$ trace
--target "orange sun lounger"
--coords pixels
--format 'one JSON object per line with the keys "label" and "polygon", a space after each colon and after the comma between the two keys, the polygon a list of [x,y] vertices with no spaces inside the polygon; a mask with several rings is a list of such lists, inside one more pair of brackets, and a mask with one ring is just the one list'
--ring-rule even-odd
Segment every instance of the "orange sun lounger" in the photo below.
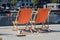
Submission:
{"label": "orange sun lounger", "polygon": [[[28,8],[24,8],[20,10],[19,11],[19,12],[16,17],[16,21],[13,22],[13,26],[14,24],[13,30],[18,30],[19,28],[18,29],[17,24],[27,24],[30,20],[32,15],[32,9]],[[28,25],[26,25],[26,26],[27,26]]]}
{"label": "orange sun lounger", "polygon": [[46,26],[45,25],[47,18],[49,21],[48,17],[49,19],[49,14],[51,10],[52,9],[46,8],[40,8],[39,7],[38,12],[36,16],[35,23],[36,24],[42,23],[42,25],[41,29],[43,29],[47,28],[45,29],[49,31],[49,28],[48,30],[49,26],[50,25]]}
{"label": "orange sun lounger", "polygon": [[[50,30],[47,28],[49,28],[49,24],[48,26],[45,26],[46,21],[49,17],[49,12],[50,14],[51,9],[47,8],[38,8],[38,10],[36,11],[38,11],[35,17],[34,24],[40,24],[41,22],[42,26],[40,29],[45,29],[46,27],[46,30]],[[35,28],[32,26],[31,29],[32,27],[34,31],[35,29],[38,30],[40,28]],[[32,23],[34,22],[31,22],[32,25],[34,25]]]}
{"label": "orange sun lounger", "polygon": [[35,22],[36,24],[41,23],[45,23],[49,15],[50,9],[46,8],[40,8],[39,7],[38,12],[36,16]]}

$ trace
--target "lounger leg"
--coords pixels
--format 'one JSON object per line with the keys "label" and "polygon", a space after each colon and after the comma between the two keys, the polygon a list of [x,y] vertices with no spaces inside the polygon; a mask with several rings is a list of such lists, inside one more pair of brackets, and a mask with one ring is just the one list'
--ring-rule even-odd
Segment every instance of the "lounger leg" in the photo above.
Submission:
{"label": "lounger leg", "polygon": [[27,22],[25,29],[25,30],[29,30],[28,24]]}
{"label": "lounger leg", "polygon": [[22,34],[23,30],[17,30],[18,34]]}
{"label": "lounger leg", "polygon": [[50,32],[49,25],[49,23],[46,27],[49,32]]}
{"label": "lounger leg", "polygon": [[50,25],[46,26],[44,23],[41,28],[41,30],[45,30],[50,31],[49,26]]}
{"label": "lounger leg", "polygon": [[16,30],[14,31],[18,30],[17,24],[14,22],[13,21],[13,26],[12,30]]}
{"label": "lounger leg", "polygon": [[32,29],[33,28],[29,27],[30,32],[33,33],[32,30]]}
{"label": "lounger leg", "polygon": [[26,25],[25,30],[29,30],[29,27],[27,26]]}
{"label": "lounger leg", "polygon": [[34,27],[32,23],[30,28],[29,28],[32,33],[34,32],[32,31],[36,32],[35,27],[35,25]]}

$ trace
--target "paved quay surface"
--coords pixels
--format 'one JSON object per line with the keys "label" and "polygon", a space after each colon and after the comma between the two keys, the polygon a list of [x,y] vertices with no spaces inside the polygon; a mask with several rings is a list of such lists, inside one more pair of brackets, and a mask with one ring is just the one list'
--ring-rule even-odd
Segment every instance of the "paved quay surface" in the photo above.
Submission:
{"label": "paved quay surface", "polygon": [[[24,36],[17,37],[16,34],[17,36],[17,32],[16,31],[12,31],[11,27],[13,26],[10,27],[10,26],[5,27],[5,26],[0,27],[0,38],[1,36],[3,40],[60,40],[60,25],[58,24],[59,25],[55,24],[57,25],[50,25],[50,29],[54,31],[46,33],[35,33]],[[41,25],[36,26],[39,27]]]}

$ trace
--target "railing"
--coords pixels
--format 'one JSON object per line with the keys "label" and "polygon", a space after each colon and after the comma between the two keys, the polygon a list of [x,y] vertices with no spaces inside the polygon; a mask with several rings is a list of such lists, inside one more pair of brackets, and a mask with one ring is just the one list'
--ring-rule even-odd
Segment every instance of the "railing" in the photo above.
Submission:
{"label": "railing", "polygon": [[[0,14],[0,26],[3,26],[4,25],[5,26],[6,25],[6,26],[9,26],[9,25],[14,25],[12,24],[12,21],[14,21],[16,17],[16,15],[17,15],[18,11],[14,10],[13,11],[12,10],[10,12],[12,14],[12,16],[8,16],[8,13],[7,12],[5,16],[2,15]],[[51,12],[50,16],[49,16],[49,23],[60,23],[60,15],[57,14],[57,13],[60,13],[60,12],[57,12],[57,13],[56,12]],[[33,11],[32,19],[31,20],[34,20],[37,13],[37,11]],[[54,13],[56,13],[55,15]],[[53,13],[53,14],[52,14]]]}

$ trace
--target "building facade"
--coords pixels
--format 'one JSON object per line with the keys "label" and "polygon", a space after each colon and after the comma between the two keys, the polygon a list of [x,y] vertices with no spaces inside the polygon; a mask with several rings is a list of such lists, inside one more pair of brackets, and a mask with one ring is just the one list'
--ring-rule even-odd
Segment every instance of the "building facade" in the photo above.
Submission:
{"label": "building facade", "polygon": [[[0,0],[0,6],[5,5],[6,6],[10,6],[8,7],[12,6],[12,5],[11,1],[15,1],[13,2],[17,1],[15,5],[13,6],[20,7],[25,7],[23,6],[28,7],[35,7],[33,3],[34,0]],[[54,1],[50,0],[39,0],[39,2],[37,6],[40,7],[41,7],[45,4],[48,3],[57,2],[55,3],[60,3],[60,0],[52,0]]]}
{"label": "building facade", "polygon": [[0,6],[4,5],[8,6],[7,5],[11,4],[11,0],[0,0]]}
{"label": "building facade", "polygon": [[[33,1],[31,0],[3,0],[5,1],[1,0],[0,1],[0,8],[2,6],[6,7],[6,6],[10,7],[13,6],[17,8],[19,7],[23,8],[24,7],[34,7]],[[17,1],[14,6],[12,2],[15,1],[13,2]]]}
{"label": "building facade", "polygon": [[34,5],[32,1],[33,0],[18,0],[17,5],[16,3],[16,7],[22,7],[20,8],[27,7],[34,7]]}

